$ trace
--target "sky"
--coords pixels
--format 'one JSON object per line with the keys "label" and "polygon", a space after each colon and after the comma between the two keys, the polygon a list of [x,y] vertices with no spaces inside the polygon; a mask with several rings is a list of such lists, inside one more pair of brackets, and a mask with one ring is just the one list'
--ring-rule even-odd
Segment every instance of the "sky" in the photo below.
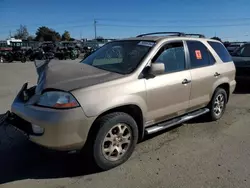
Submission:
{"label": "sky", "polygon": [[38,27],[42,26],[46,26],[55,30],[62,34],[65,30],[69,31],[72,37],[77,38],[94,38],[94,20],[96,20],[96,26],[97,36],[101,36],[105,38],[121,38],[134,36],[142,33],[162,31],[179,31],[189,33],[200,33],[204,34],[208,37],[218,36],[224,40],[237,41],[245,40],[250,41],[250,15],[249,11],[250,5],[250,0],[239,0],[235,1],[231,0],[122,0],[34,0],[0,0],[0,39],[5,39],[10,35],[10,31],[13,35],[20,25],[26,25],[30,34],[34,36]]}

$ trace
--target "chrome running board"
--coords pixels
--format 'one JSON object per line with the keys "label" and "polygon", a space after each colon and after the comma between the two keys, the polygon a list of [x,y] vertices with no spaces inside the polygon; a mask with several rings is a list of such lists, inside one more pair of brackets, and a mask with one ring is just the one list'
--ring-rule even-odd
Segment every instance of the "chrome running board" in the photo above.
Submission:
{"label": "chrome running board", "polygon": [[187,114],[170,120],[165,122],[154,125],[149,127],[145,129],[145,133],[148,134],[152,134],[165,129],[169,128],[173,126],[187,121],[209,112],[209,110],[208,108],[204,108]]}

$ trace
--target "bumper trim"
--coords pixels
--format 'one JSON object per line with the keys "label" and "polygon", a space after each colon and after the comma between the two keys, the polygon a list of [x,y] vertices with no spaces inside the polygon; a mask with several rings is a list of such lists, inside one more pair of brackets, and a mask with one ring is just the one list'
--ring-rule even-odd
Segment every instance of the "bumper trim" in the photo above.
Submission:
{"label": "bumper trim", "polygon": [[16,128],[22,132],[26,135],[29,136],[29,135],[36,136],[42,136],[44,133],[45,132],[41,133],[36,133],[33,131],[31,123],[25,120],[13,113],[11,113],[7,119],[7,123],[8,123]]}

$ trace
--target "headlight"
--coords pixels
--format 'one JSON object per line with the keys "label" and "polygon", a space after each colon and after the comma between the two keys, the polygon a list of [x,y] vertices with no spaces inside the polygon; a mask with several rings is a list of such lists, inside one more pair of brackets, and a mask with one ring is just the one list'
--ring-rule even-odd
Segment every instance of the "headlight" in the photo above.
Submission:
{"label": "headlight", "polygon": [[47,107],[57,108],[60,109],[67,108],[78,107],[79,105],[79,104],[76,100],[70,93],[58,91],[48,91],[41,95],[41,96],[38,102],[37,101],[37,105]]}

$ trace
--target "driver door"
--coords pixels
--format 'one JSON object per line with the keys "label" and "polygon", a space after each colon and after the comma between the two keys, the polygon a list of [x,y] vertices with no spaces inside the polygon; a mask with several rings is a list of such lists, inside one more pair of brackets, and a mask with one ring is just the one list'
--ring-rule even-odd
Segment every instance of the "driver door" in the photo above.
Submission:
{"label": "driver door", "polygon": [[152,63],[164,63],[165,67],[165,73],[160,75],[155,75],[155,77],[150,79],[145,80],[147,92],[147,99],[148,111],[147,122],[151,122],[151,124],[157,123],[186,113],[189,106],[189,102],[191,86],[191,76],[190,71],[186,69],[186,64],[185,49],[182,40],[177,42],[169,43],[163,46],[152,60]]}

